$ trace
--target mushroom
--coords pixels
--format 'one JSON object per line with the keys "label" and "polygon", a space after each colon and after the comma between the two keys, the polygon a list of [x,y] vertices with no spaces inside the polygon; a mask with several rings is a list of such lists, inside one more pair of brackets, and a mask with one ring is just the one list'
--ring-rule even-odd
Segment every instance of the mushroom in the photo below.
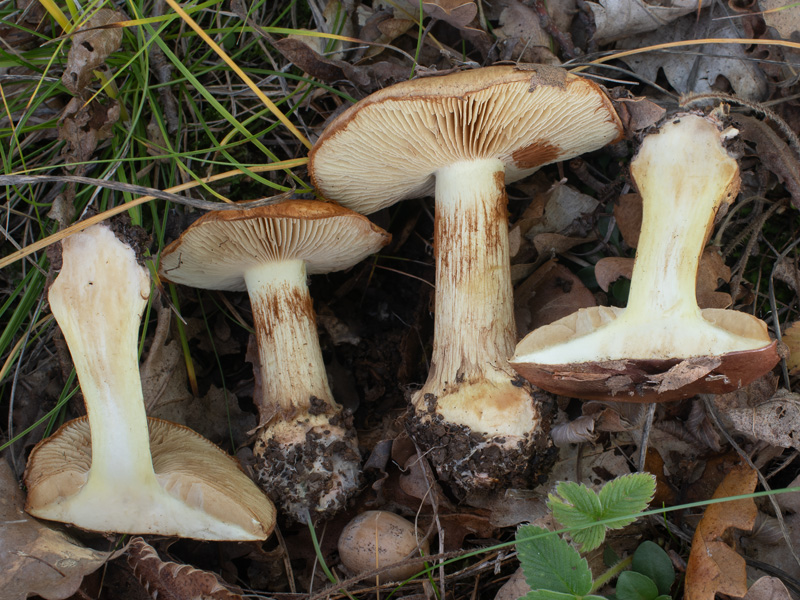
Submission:
{"label": "mushroom", "polygon": [[511,365],[531,382],[551,392],[586,399],[610,399],[633,402],[674,400],[702,393],[726,393],[750,382],[773,368],[779,359],[776,343],[770,339],[765,323],[751,315],[733,310],[699,309],[695,292],[698,266],[707,234],[719,207],[734,200],[740,185],[738,165],[722,145],[726,136],[711,119],[692,114],[674,117],[645,139],[631,165],[631,172],[643,199],[643,219],[627,308],[599,307],[583,309],[528,334],[517,346]]}
{"label": "mushroom", "polygon": [[417,538],[417,530],[414,524],[402,517],[391,512],[379,510],[380,511],[367,511],[356,516],[343,529],[338,541],[338,548],[340,559],[348,571],[356,575],[397,563],[405,562],[382,572],[379,580],[383,582],[407,579],[422,570],[422,562],[410,560],[416,557],[428,556],[430,551],[429,541],[425,539],[420,542]]}
{"label": "mushroom", "polygon": [[360,458],[352,417],[332,398],[317,334],[314,312],[306,281],[308,274],[326,273],[351,267],[389,242],[390,235],[359,214],[330,203],[294,200],[248,210],[210,212],[199,219],[162,252],[160,272],[165,280],[201,288],[249,292],[259,352],[263,404],[260,408],[262,431],[255,446],[260,484],[292,519],[305,523],[309,514],[326,516],[337,510],[359,486]]}
{"label": "mushroom", "polygon": [[553,402],[519,378],[508,363],[516,342],[509,258],[506,182],[516,181],[544,166],[600,147],[620,137],[622,126],[607,97],[597,85],[554,67],[538,65],[524,69],[498,66],[403,82],[374,93],[337,117],[325,130],[310,153],[309,176],[320,193],[366,215],[404,199],[436,194],[434,244],[436,256],[435,327],[431,366],[426,383],[412,397],[413,412],[408,424],[411,435],[426,449],[443,480],[449,480],[457,494],[470,495],[502,486],[524,485],[536,464],[531,455],[544,456],[547,445],[547,409]]}
{"label": "mushroom", "polygon": [[89,416],[66,422],[55,434],[36,445],[29,458],[24,480],[28,490],[26,510],[35,517],[69,523],[91,531],[170,535],[208,540],[265,540],[275,525],[275,511],[271,502],[239,468],[235,460],[207,440],[183,426],[146,417],[138,366],[138,329],[151,290],[148,270],[138,264],[133,248],[119,240],[107,225],[95,225],[62,241],[64,266],[49,291],[50,306],[70,349]]}

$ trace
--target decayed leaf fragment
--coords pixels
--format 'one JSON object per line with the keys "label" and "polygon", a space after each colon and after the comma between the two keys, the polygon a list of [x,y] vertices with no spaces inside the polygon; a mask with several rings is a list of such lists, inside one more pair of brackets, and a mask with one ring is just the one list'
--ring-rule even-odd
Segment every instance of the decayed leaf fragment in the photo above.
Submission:
{"label": "decayed leaf fragment", "polygon": [[131,541],[128,553],[128,563],[137,578],[152,598],[179,598],[187,600],[242,600],[242,596],[227,589],[213,573],[197,569],[189,565],[162,561],[153,547],[148,544],[139,536]]}
{"label": "decayed leaf fragment", "polygon": [[105,63],[108,56],[120,47],[122,40],[122,29],[118,27],[103,29],[93,29],[126,20],[126,16],[121,12],[108,9],[100,9],[91,18],[86,21],[82,30],[72,35],[72,46],[69,52],[65,69],[62,78],[62,82],[69,91],[78,95],[88,84],[92,79],[93,71]]}
{"label": "decayed leaf fragment", "polygon": [[52,528],[29,516],[23,511],[24,499],[16,478],[5,460],[0,459],[0,512],[0,597],[4,600],[23,600],[31,595],[37,595],[49,600],[60,600],[72,596],[79,588],[84,576],[92,573],[124,550],[115,553],[98,551],[83,546],[60,530]]}
{"label": "decayed leaf fragment", "polygon": [[[709,505],[694,534],[686,573],[685,596],[686,600],[713,600],[717,592],[741,598],[747,591],[745,560],[729,544],[721,539],[729,528],[749,530],[755,523],[757,508],[752,498],[748,498]],[[745,465],[738,465],[731,470],[714,493],[713,499],[749,494],[754,491],[757,481],[757,473]]]}

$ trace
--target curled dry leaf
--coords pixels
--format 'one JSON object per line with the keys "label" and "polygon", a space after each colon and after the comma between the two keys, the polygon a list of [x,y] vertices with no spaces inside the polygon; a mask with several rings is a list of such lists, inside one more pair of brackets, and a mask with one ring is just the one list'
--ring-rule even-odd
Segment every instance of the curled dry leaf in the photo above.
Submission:
{"label": "curled dry leaf", "polygon": [[621,277],[630,279],[632,275],[634,262],[634,258],[616,257],[604,257],[595,264],[595,277],[599,286],[603,291],[608,292],[610,284]]}
{"label": "curled dry leaf", "polygon": [[791,596],[788,591],[785,585],[779,578],[775,577],[764,576],[758,579],[750,588],[744,598],[744,600],[791,600]]}
{"label": "curled dry leaf", "polygon": [[584,308],[597,305],[594,296],[584,285],[579,278],[553,258],[544,264],[519,286],[515,292],[515,316],[518,332],[521,335]]}
{"label": "curled dry leaf", "polygon": [[30,517],[23,511],[24,499],[18,483],[6,461],[0,459],[0,513],[0,597],[4,600],[23,600],[29,596],[37,595],[49,600],[60,600],[72,596],[79,588],[84,576],[93,572],[125,550],[119,550],[115,553],[99,551],[84,547],[77,541],[58,529],[52,528]]}
{"label": "curled dry leaf", "polygon": [[517,600],[526,596],[531,589],[526,580],[523,570],[520,566],[512,575],[506,583],[500,588],[495,596],[494,600]]}
{"label": "curled dry leaf", "polygon": [[473,0],[423,0],[422,6],[424,13],[436,19],[443,20],[458,29],[463,29],[467,28],[477,15],[478,10],[477,6]]}
{"label": "curled dry leaf", "polygon": [[724,417],[732,426],[736,432],[779,447],[800,449],[800,394],[795,394],[782,389],[768,399],[758,403],[736,408],[730,406],[726,408]]}
{"label": "curled dry leaf", "polygon": [[505,44],[505,48],[501,52],[501,59],[519,61],[529,63],[552,64],[559,64],[558,59],[550,49],[550,38],[541,26],[539,16],[536,11],[516,0],[508,0],[499,17],[500,27],[493,28],[493,34],[497,36],[498,42]]}
{"label": "curled dry leaf", "polygon": [[641,228],[643,208],[642,199],[638,193],[630,193],[621,195],[615,204],[613,211],[616,222],[624,241],[632,248],[636,248],[638,244],[639,235]]}
{"label": "curled dry leaf", "polygon": [[672,0],[668,2],[647,2],[643,0],[600,0],[596,2],[587,2],[586,6],[590,9],[595,25],[596,31],[592,40],[599,44],[605,44],[609,42],[657,29],[680,17],[688,14],[698,9],[699,0]]}
{"label": "curled dry leaf", "polygon": [[[695,532],[686,571],[685,596],[686,600],[713,600],[717,592],[738,597],[744,596],[747,591],[747,581],[745,560],[723,538],[730,528],[750,530],[755,522],[757,511],[753,498],[749,498],[709,505]],[[745,465],[738,465],[728,473],[713,495],[714,499],[748,494],[754,491],[757,481],[757,473]]]}
{"label": "curled dry leaf", "polygon": [[[97,11],[85,24],[83,28],[72,36],[72,46],[69,52],[65,69],[62,78],[62,82],[69,91],[77,95],[88,85],[93,76],[93,70],[97,69],[103,65],[110,54],[119,49],[122,41],[122,29],[112,24],[126,20],[126,15],[121,12],[104,8]],[[111,26],[106,28],[94,29],[106,26]]]}
{"label": "curled dry leaf", "polygon": [[[59,139],[66,142],[60,153],[66,164],[85,163],[91,159],[100,141],[110,138],[114,124],[119,120],[120,112],[120,106],[116,101],[112,101],[106,106],[96,100],[86,103],[78,97],[72,98],[64,110],[58,129]],[[85,171],[85,166],[78,164],[77,169],[79,175]]]}
{"label": "curled dry leaf", "polygon": [[526,233],[527,238],[532,238],[541,233],[561,233],[565,235],[575,235],[583,232],[586,228],[582,226],[581,221],[587,219],[600,204],[597,200],[580,192],[568,185],[557,183],[545,195],[545,204],[544,213],[541,221],[528,229]]}
{"label": "curled dry leaf", "polygon": [[179,598],[183,600],[242,600],[242,596],[227,589],[213,573],[197,569],[189,565],[162,561],[154,549],[139,536],[132,540],[128,549],[128,563],[139,581],[152,598]]}
{"label": "curled dry leaf", "polygon": [[666,109],[643,97],[624,97],[614,99],[614,105],[621,120],[627,137],[632,138],[636,134],[656,124],[666,114]]}
{"label": "curled dry leaf", "polygon": [[594,430],[595,421],[593,417],[583,415],[567,423],[564,423],[554,426],[551,431],[551,437],[555,446],[560,448],[572,444],[587,442],[592,442],[596,437]]}

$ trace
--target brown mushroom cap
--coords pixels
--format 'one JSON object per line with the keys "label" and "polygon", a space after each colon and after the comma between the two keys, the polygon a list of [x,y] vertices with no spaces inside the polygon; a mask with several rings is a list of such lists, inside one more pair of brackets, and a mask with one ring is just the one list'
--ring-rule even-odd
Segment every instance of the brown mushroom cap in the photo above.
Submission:
{"label": "brown mushroom cap", "polygon": [[[425,539],[419,546],[417,538],[418,531],[413,523],[395,513],[379,510],[363,512],[353,518],[343,529],[338,542],[338,550],[342,562],[349,571],[359,574],[417,557],[429,554],[429,543]],[[402,580],[412,576],[423,569],[422,561],[412,561],[408,564],[395,566],[381,574],[381,580]]]}
{"label": "brown mushroom cap", "polygon": [[609,100],[596,84],[556,67],[538,65],[527,71],[511,66],[496,66],[401,82],[370,95],[342,114],[328,126],[310,153],[309,173],[314,184],[324,195],[364,214],[369,214],[403,199],[432,195],[436,169],[461,161],[495,158],[505,163],[505,182],[515,181],[530,174],[543,165],[567,159],[602,146],[622,134],[621,124]]}
{"label": "brown mushroom cap", "polygon": [[[266,539],[274,528],[276,515],[272,505],[241,470],[236,461],[212,443],[188,428],[155,418],[148,418],[151,456],[156,478],[166,494],[182,503],[187,514],[196,513],[199,521],[211,519],[217,527],[244,533],[232,535],[229,539]],[[88,418],[84,417],[66,422],[50,437],[36,445],[30,456],[25,474],[25,484],[28,489],[26,511],[39,518],[61,520],[69,499],[77,495],[87,481],[92,461],[91,437]],[[99,506],[88,498],[79,506],[73,506],[69,514],[77,525],[91,530],[142,534],[147,533],[170,534],[161,513],[163,501],[154,497],[146,504],[128,506]],[[205,536],[202,527],[198,526],[197,531],[186,538],[225,540],[221,535]],[[78,513],[84,516],[75,521]]]}
{"label": "brown mushroom cap", "polygon": [[301,259],[305,261],[308,274],[326,273],[348,268],[383,247],[390,239],[390,235],[370,222],[367,218],[335,204],[308,200],[290,200],[281,203],[240,211],[220,211],[208,213],[196,221],[162,252],[160,271],[161,276],[171,282],[208,289],[232,291],[246,291],[244,273],[250,268],[271,261]]}

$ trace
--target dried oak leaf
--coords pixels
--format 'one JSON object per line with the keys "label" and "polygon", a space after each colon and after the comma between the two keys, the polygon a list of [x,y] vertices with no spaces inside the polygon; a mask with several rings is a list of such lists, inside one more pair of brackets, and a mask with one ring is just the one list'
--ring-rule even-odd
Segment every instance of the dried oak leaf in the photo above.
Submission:
{"label": "dried oak leaf", "polygon": [[115,553],[99,551],[84,547],[76,540],[64,533],[30,517],[23,510],[24,498],[17,481],[6,461],[0,459],[0,513],[0,597],[4,600],[23,600],[29,596],[37,595],[49,600],[60,600],[70,597],[78,590],[84,577],[98,569],[106,562],[118,556],[124,549]]}
{"label": "dried oak leaf", "polygon": [[[709,505],[695,532],[686,571],[685,596],[686,600],[713,600],[717,592],[741,598],[747,591],[746,561],[728,544],[722,538],[730,528],[749,530],[753,527],[757,513],[757,508],[752,498],[748,498]],[[748,494],[754,491],[757,481],[757,473],[745,465],[741,464],[734,467],[726,476],[713,495],[714,499]]]}
{"label": "dried oak leaf", "polygon": [[212,573],[195,568],[189,565],[162,561],[154,549],[139,536],[131,541],[128,551],[128,563],[139,581],[152,598],[165,599],[174,598],[184,600],[242,600],[242,596],[224,587],[218,577]]}
{"label": "dried oak leaf", "polygon": [[700,0],[674,0],[666,5],[638,0],[599,0],[599,2],[586,2],[594,19],[596,31],[592,39],[599,44],[603,44],[616,40],[657,29],[674,20],[697,10]]}
{"label": "dried oak leaf", "polygon": [[[115,101],[111,101],[107,107],[96,100],[85,103],[80,99],[76,97],[71,99],[65,108],[58,129],[59,139],[65,142],[61,154],[66,164],[86,163],[91,159],[100,141],[110,138],[114,124],[119,120],[120,112],[120,105]],[[79,164],[76,169],[86,168]]]}
{"label": "dried oak leaf", "polygon": [[68,54],[67,63],[62,78],[62,82],[69,91],[78,95],[86,87],[93,77],[93,71],[101,67],[105,62],[109,55],[119,49],[122,41],[122,28],[114,24],[128,19],[124,13],[105,8],[99,10],[87,21],[82,29],[72,36],[72,46]]}
{"label": "dried oak leaf", "polygon": [[515,292],[515,316],[518,332],[522,334],[553,322],[582,308],[596,306],[594,295],[587,289],[580,279],[567,268],[553,259],[544,264],[519,286]]}
{"label": "dried oak leaf", "polygon": [[[640,76],[655,81],[660,75],[659,70],[663,70],[664,76],[676,91],[682,94],[711,92],[720,76],[725,78],[731,85],[736,95],[745,99],[759,101],[767,96],[768,86],[766,76],[756,63],[751,62],[743,47],[737,44],[720,44],[714,46],[713,53],[698,55],[699,50],[692,47],[680,54],[643,53],[622,58],[627,65]],[[664,43],[702,38],[723,38],[736,39],[740,35],[729,19],[713,20],[705,10],[699,17],[693,14],[687,15],[647,33],[628,37],[618,43],[617,49],[633,49]]]}
{"label": "dried oak leaf", "polygon": [[478,10],[477,6],[473,0],[423,0],[422,8],[426,14],[436,19],[443,20],[458,29],[463,29],[467,28],[477,15]]}

